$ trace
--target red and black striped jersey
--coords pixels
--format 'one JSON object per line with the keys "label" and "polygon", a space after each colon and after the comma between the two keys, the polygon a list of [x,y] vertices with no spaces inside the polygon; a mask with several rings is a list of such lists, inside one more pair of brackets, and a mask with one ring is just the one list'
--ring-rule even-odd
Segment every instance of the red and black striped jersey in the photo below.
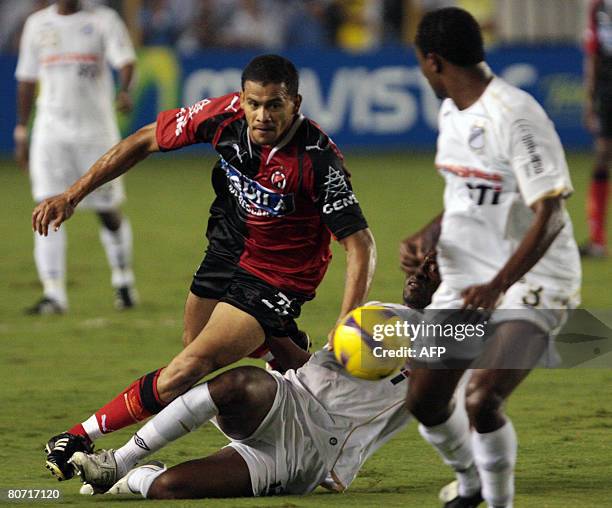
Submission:
{"label": "red and black striped jersey", "polygon": [[323,277],[331,259],[329,246],[331,233],[339,240],[366,228],[367,224],[354,193],[340,151],[327,135],[312,121],[300,115],[275,146],[260,146],[252,143],[238,92],[217,98],[205,99],[191,106],[162,112],[158,115],[156,136],[160,150],[169,151],[197,143],[210,143],[220,156],[211,176],[216,198],[211,207],[207,231],[208,251],[231,262],[280,289],[312,296]]}

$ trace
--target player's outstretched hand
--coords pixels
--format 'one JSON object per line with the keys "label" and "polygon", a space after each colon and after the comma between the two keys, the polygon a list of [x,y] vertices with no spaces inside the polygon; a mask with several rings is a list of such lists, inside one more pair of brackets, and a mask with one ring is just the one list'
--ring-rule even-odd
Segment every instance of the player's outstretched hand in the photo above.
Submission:
{"label": "player's outstretched hand", "polygon": [[462,294],[464,302],[462,310],[475,310],[479,309],[490,310],[494,310],[505,292],[493,282],[487,284],[470,286],[463,291]]}
{"label": "player's outstretched hand", "polygon": [[48,235],[49,225],[56,232],[62,223],[71,217],[74,212],[74,206],[64,193],[47,199],[37,205],[32,214],[32,227],[34,231],[44,236]]}

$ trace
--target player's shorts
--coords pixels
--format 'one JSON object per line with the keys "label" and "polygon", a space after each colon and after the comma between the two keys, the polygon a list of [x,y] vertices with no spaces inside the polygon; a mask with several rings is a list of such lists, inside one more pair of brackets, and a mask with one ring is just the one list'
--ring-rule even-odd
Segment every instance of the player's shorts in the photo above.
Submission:
{"label": "player's shorts", "polygon": [[[480,356],[499,325],[511,321],[524,321],[534,324],[548,337],[549,347],[540,361],[550,365],[556,363],[557,355],[554,346],[554,337],[566,322],[570,310],[576,308],[579,303],[579,286],[555,281],[550,279],[529,274],[508,290],[494,312],[489,315],[474,314],[470,317],[456,311],[462,308],[464,300],[459,290],[450,287],[443,282],[434,295],[431,303],[424,315],[424,321],[450,324],[465,333],[467,325],[479,326],[474,333],[462,336],[456,333],[452,336],[442,337],[431,335],[417,338],[414,345],[419,351],[421,347],[441,346],[445,348],[445,358],[419,358],[431,364],[437,360],[447,363],[455,361],[470,361]],[[510,358],[504,368],[516,368]],[[529,338],[521,337],[516,340],[517,347],[521,347],[520,340]]]}
{"label": "player's shorts", "polygon": [[210,298],[225,302],[253,316],[261,325],[267,336],[281,337],[293,335],[299,330],[295,321],[301,313],[301,307],[310,297],[292,292],[283,291],[244,270],[236,264],[208,252],[194,276],[190,289],[193,294],[202,298]]}
{"label": "player's shorts", "polygon": [[[300,495],[309,493],[324,481],[329,471],[326,457],[334,456],[334,437],[324,429],[333,427],[331,419],[311,394],[301,387],[277,372],[269,372],[277,382],[277,391],[274,402],[270,411],[256,431],[249,438],[242,440],[234,440],[228,445],[236,450],[246,462],[249,470],[253,492],[255,496],[282,494],[291,494]],[[321,448],[331,440],[330,451]]]}
{"label": "player's shorts", "polygon": [[[30,153],[29,171],[32,187],[32,194],[35,201],[39,202],[49,197],[62,193],[78,179],[87,172],[93,163],[111,147],[112,143],[73,143],[54,140],[35,133],[32,138]],[[103,212],[115,209],[124,201],[125,197],[123,185],[120,179],[115,179],[100,187],[84,198],[78,208],[88,208]]]}
{"label": "player's shorts", "polygon": [[599,123],[599,136],[607,138],[612,138],[612,89],[609,83],[604,86],[601,86],[597,92],[595,98],[595,108]]}

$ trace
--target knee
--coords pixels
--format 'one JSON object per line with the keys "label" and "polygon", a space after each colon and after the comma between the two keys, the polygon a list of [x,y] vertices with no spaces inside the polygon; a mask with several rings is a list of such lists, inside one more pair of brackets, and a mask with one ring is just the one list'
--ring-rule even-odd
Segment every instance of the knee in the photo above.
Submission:
{"label": "knee", "polygon": [[428,427],[434,426],[444,422],[450,417],[450,401],[436,400],[433,398],[413,396],[409,394],[406,400],[406,406],[409,412],[422,424]]}
{"label": "knee", "polygon": [[259,383],[257,379],[260,374],[269,375],[260,369],[253,367],[239,367],[225,372],[213,380],[209,385],[212,398],[219,409],[234,407],[232,408],[247,406],[253,393],[261,394],[262,390],[265,390],[265,384]]}
{"label": "knee", "polygon": [[121,227],[122,218],[121,213],[117,210],[107,212],[99,212],[98,215],[101,221],[105,228],[113,232],[117,231]]}
{"label": "knee", "polygon": [[188,486],[181,480],[180,476],[175,473],[171,470],[168,470],[153,481],[147,493],[147,499],[182,499],[189,498]]}
{"label": "knee", "polygon": [[493,387],[477,385],[468,385],[465,404],[470,421],[477,431],[482,432],[487,432],[493,427],[497,427],[501,417],[501,411],[504,399],[497,393]]}

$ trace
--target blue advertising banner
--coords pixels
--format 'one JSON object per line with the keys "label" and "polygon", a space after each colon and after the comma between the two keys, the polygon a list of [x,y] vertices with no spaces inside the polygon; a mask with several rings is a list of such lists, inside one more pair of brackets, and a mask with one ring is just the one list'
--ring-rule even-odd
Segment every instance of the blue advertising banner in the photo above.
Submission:
{"label": "blue advertising banner", "polygon": [[[335,50],[288,52],[283,53],[294,62],[300,71],[304,113],[319,123],[341,147],[392,148],[431,148],[435,142],[437,112],[439,103],[420,74],[413,52],[409,48],[394,47],[367,54],[352,54]],[[165,48],[146,48],[139,53],[139,79],[134,92],[136,109],[133,114],[120,120],[124,135],[153,120],[158,111],[193,103],[205,97],[217,96],[239,89],[241,69],[256,54],[251,52],[206,52],[191,56],[181,56]],[[591,138],[582,125],[583,88],[582,83],[582,55],[579,48],[574,46],[502,47],[489,51],[488,61],[495,72],[508,81],[530,92],[544,107],[556,125],[562,140],[567,148],[584,148],[590,146]],[[3,110],[0,116],[0,153],[12,150],[12,133],[15,115],[15,57],[2,56],[0,60],[0,93],[3,100]]]}

